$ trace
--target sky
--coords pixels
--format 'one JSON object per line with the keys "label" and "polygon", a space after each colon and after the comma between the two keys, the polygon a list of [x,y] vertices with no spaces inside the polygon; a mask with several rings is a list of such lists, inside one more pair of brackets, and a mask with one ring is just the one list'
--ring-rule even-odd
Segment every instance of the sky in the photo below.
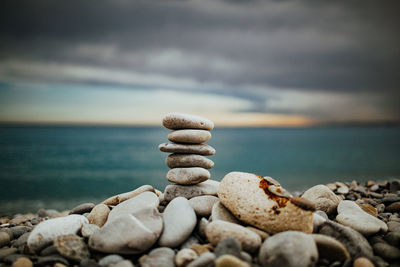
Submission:
{"label": "sky", "polygon": [[331,123],[375,123],[400,121],[400,30],[399,1],[277,1],[255,0],[146,0],[142,1],[54,0],[4,0],[0,9],[0,123],[62,123],[137,125],[159,125],[164,114],[171,112],[191,113],[207,117],[220,126],[303,126]]}

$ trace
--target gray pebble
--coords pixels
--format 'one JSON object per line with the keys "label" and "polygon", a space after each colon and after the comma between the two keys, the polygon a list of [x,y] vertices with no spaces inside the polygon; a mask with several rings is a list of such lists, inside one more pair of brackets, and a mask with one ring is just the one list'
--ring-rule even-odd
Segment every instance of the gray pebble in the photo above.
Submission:
{"label": "gray pebble", "polygon": [[125,260],[121,261],[117,263],[112,265],[112,267],[134,267],[133,263],[129,260]]}
{"label": "gray pebble", "polygon": [[18,251],[17,248],[13,248],[3,247],[5,248],[0,248],[0,260],[1,260],[7,256],[15,253]]}
{"label": "gray pebble", "polygon": [[96,262],[93,260],[89,259],[85,259],[80,262],[80,267],[100,267],[100,265]]}
{"label": "gray pebble", "polygon": [[32,229],[32,228],[25,226],[14,226],[16,227],[11,227],[10,230],[11,230],[13,234],[13,238],[15,239],[19,238],[19,237],[27,232],[31,231]]}
{"label": "gray pebble", "polygon": [[234,256],[238,258],[241,258],[241,253],[240,255],[242,248],[240,242],[234,238],[228,237],[223,239],[219,242],[214,250],[214,253],[216,257],[217,258],[223,255],[229,254]]}
{"label": "gray pebble", "polygon": [[385,243],[377,243],[373,245],[374,252],[378,255],[385,259],[390,260],[400,259],[400,249],[398,248]]}
{"label": "gray pebble", "polygon": [[216,258],[216,257],[213,253],[209,252],[206,252],[201,255],[196,259],[187,265],[186,267],[210,267],[214,266],[214,261]]}
{"label": "gray pebble", "polygon": [[165,247],[161,247],[159,248],[154,249],[147,255],[145,255],[140,258],[139,261],[141,267],[157,267],[161,266],[168,267],[175,267],[175,261],[174,263],[175,253],[173,249]]}
{"label": "gray pebble", "polygon": [[400,232],[390,232],[386,234],[384,238],[390,245],[400,247]]}
{"label": "gray pebble", "polygon": [[112,264],[115,264],[124,260],[125,259],[121,256],[116,254],[110,254],[112,255],[108,255],[99,260],[98,264],[103,267],[106,267]]}
{"label": "gray pebble", "polygon": [[93,203],[84,203],[75,207],[71,210],[69,214],[83,214],[91,211],[95,206],[95,204]]}
{"label": "gray pebble", "polygon": [[214,162],[211,160],[203,156],[194,154],[170,154],[166,159],[166,163],[169,168],[193,167],[199,167],[207,169],[210,169],[214,167]]}
{"label": "gray pebble", "polygon": [[11,265],[19,259],[19,258],[26,257],[25,255],[19,254],[11,254],[3,258],[3,261],[6,263]]}
{"label": "gray pebble", "polygon": [[9,244],[11,239],[9,234],[3,231],[4,232],[0,232],[0,248],[1,248]]}
{"label": "gray pebble", "polygon": [[164,143],[159,145],[159,147],[160,151],[164,152],[173,153],[194,154],[203,155],[207,156],[208,155],[214,155],[216,150],[212,147],[206,144],[186,144],[168,143]]}
{"label": "gray pebble", "polygon": [[50,265],[58,262],[63,264],[69,266],[69,265],[68,261],[64,258],[60,256],[56,255],[50,255],[52,256],[38,257],[37,265]]}
{"label": "gray pebble", "polygon": [[14,240],[13,245],[15,247],[20,247],[26,245],[27,243],[28,237],[29,239],[30,232],[26,232],[28,233],[25,233],[18,238],[19,239]]}
{"label": "gray pebble", "polygon": [[51,245],[43,249],[40,253],[41,256],[45,256],[54,255],[60,254],[59,253],[57,249],[54,245]]}

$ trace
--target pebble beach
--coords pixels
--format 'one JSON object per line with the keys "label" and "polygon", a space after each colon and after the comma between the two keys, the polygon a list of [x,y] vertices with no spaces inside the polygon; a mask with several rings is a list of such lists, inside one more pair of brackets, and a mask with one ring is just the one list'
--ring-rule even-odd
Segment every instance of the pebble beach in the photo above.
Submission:
{"label": "pebble beach", "polygon": [[165,161],[170,170],[166,174],[166,179],[172,183],[161,190],[150,185],[144,185],[127,192],[112,196],[99,203],[84,203],[65,211],[40,209],[37,213],[17,214],[0,218],[0,266],[111,266],[115,267],[134,266],[186,266],[190,267],[211,266],[223,267],[228,266],[327,266],[400,266],[400,180],[394,180],[381,182],[369,181],[363,184],[356,181],[318,184],[301,192],[290,192],[275,178],[244,172],[229,172],[219,181],[213,180],[208,170],[214,167],[214,162],[209,158],[216,153],[216,149],[204,143],[210,139],[214,124],[208,119],[186,114],[172,113],[164,116],[163,125],[172,131],[167,135],[169,142],[160,144],[159,151],[169,154]]}

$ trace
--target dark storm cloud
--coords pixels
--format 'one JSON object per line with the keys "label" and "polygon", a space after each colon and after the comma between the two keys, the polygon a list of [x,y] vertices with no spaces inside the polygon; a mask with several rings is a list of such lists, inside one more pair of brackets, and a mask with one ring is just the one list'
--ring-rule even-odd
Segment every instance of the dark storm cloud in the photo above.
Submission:
{"label": "dark storm cloud", "polygon": [[[381,95],[373,104],[380,108],[384,108],[400,117],[397,102],[400,80],[398,68],[400,62],[399,7],[398,1],[356,1],[336,2],[314,1],[241,1],[237,0],[221,1],[202,0],[186,1],[57,1],[3,1],[0,13],[0,61],[45,62],[102,68],[112,70],[127,70],[137,73],[163,75],[176,78],[188,78],[206,86],[202,89],[246,98],[254,102],[254,111],[268,111],[261,94],[247,89],[253,86],[259,88],[275,88],[283,90],[366,93]],[[16,78],[30,76],[17,68],[6,72]],[[222,90],[211,88],[213,83],[220,83]],[[110,82],[118,85],[118,80],[114,79]],[[90,77],[85,82],[94,83]]]}

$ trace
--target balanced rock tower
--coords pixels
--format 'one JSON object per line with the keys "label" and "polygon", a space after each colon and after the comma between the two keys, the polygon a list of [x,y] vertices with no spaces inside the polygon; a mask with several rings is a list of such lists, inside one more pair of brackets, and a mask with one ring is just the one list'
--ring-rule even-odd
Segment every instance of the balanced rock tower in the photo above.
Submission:
{"label": "balanced rock tower", "polygon": [[171,169],[166,176],[167,180],[175,184],[167,186],[163,196],[168,202],[174,198],[180,196],[187,198],[203,195],[216,195],[215,187],[203,182],[207,181],[210,177],[209,169],[213,168],[215,162],[205,157],[215,154],[215,148],[203,143],[211,138],[210,130],[214,128],[213,122],[205,118],[189,114],[175,113],[170,113],[165,116],[162,122],[164,127],[172,130],[168,135],[168,139],[172,143],[163,143],[158,146],[161,152],[172,153],[166,159],[166,164]]}

